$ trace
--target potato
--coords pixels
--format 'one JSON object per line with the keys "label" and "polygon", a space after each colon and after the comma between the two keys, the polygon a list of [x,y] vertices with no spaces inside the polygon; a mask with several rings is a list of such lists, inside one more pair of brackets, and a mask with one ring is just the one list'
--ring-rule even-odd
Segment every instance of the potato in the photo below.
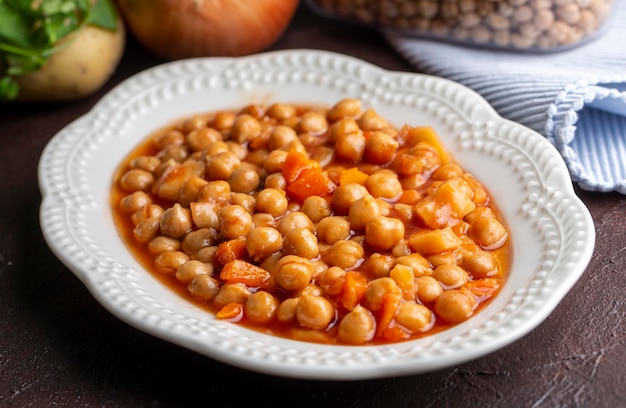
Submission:
{"label": "potato", "polygon": [[124,50],[126,33],[122,22],[118,20],[118,28],[115,32],[88,25],[73,41],[68,47],[57,53],[52,55],[41,69],[15,78],[21,88],[17,101],[60,101],[77,99],[91,94],[101,88],[114,72],[120,60]]}

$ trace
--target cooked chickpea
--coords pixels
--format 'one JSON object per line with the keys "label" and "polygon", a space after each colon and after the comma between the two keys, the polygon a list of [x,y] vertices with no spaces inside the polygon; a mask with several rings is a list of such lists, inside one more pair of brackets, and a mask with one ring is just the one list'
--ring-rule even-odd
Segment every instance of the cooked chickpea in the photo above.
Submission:
{"label": "cooked chickpea", "polygon": [[339,214],[343,215],[347,214],[351,205],[357,200],[369,194],[369,193],[366,187],[362,185],[354,183],[350,183],[337,187],[333,193],[332,198],[332,205]]}
{"label": "cooked chickpea", "polygon": [[217,246],[212,246],[208,247],[204,247],[189,256],[191,259],[198,260],[205,263],[213,263],[215,259],[215,254],[217,250]]}
{"label": "cooked chickpea", "polygon": [[175,273],[182,264],[186,263],[190,259],[188,255],[183,252],[179,251],[170,251],[159,254],[155,259],[155,263],[156,269],[159,273],[166,274],[171,274]]}
{"label": "cooked chickpea", "polygon": [[236,115],[234,113],[225,111],[217,112],[211,123],[214,128],[218,130],[225,130],[230,129],[233,125],[236,119]]}
{"label": "cooked chickpea", "polygon": [[444,181],[452,178],[461,177],[464,173],[462,169],[458,164],[454,163],[446,163],[437,168],[432,174],[431,177],[433,180]]}
{"label": "cooked chickpea", "polygon": [[229,151],[225,151],[215,155],[207,156],[206,161],[206,176],[208,180],[227,180],[234,170],[241,165],[240,159],[233,153]]}
{"label": "cooked chickpea", "polygon": [[424,303],[430,303],[434,302],[443,291],[442,287],[438,280],[437,280],[431,276],[422,276],[416,279],[417,285],[417,296],[420,301]]}
{"label": "cooked chickpea", "polygon": [[329,126],[325,116],[317,112],[312,111],[308,111],[303,114],[301,118],[299,126],[301,133],[309,133],[313,135],[318,135],[322,134],[326,132]]}
{"label": "cooked chickpea", "polygon": [[231,303],[243,304],[244,306],[251,294],[250,290],[242,283],[225,283],[221,286],[219,291],[213,300],[213,304],[218,308],[221,308]]}
{"label": "cooked chickpea", "polygon": [[300,290],[307,286],[311,281],[314,269],[312,262],[308,259],[293,255],[286,255],[280,259],[276,265],[276,270],[274,276],[279,286],[284,289],[291,291]]}
{"label": "cooked chickpea", "polygon": [[259,174],[256,170],[249,166],[241,166],[233,171],[228,178],[228,182],[231,187],[231,191],[235,192],[244,193],[250,193],[254,191],[259,187],[260,183],[260,178]]}
{"label": "cooked chickpea", "polygon": [[135,239],[139,242],[144,243],[149,241],[156,237],[159,232],[160,218],[158,217],[150,217],[138,223],[133,230],[133,235]]}
{"label": "cooked chickpea", "polygon": [[281,249],[283,245],[283,239],[279,231],[272,227],[258,227],[251,230],[248,234],[246,240],[246,246],[249,256],[255,260],[261,260]]}
{"label": "cooked chickpea", "polygon": [[120,182],[120,186],[125,190],[130,192],[141,191],[148,191],[152,186],[154,182],[154,176],[149,172],[145,170],[139,169],[130,169],[121,177]]}
{"label": "cooked chickpea", "polygon": [[193,223],[198,228],[211,228],[216,230],[220,229],[219,222],[218,212],[221,207],[220,205],[214,202],[192,202],[190,205],[190,211]]}
{"label": "cooked chickpea", "polygon": [[266,161],[264,163],[264,169],[267,174],[271,174],[276,173],[281,171],[282,164],[284,163],[288,153],[283,150],[273,150],[268,153]]}
{"label": "cooked chickpea", "polygon": [[238,143],[243,143],[247,142],[256,137],[261,133],[261,126],[257,118],[251,115],[243,113],[237,116],[233,125],[231,131],[230,135],[233,140]]}
{"label": "cooked chickpea", "polygon": [[201,151],[207,148],[212,144],[219,141],[223,141],[223,137],[221,133],[215,129],[211,128],[204,127],[197,130],[194,130],[187,134],[186,139],[187,144],[191,147],[192,151]]}
{"label": "cooked chickpea", "polygon": [[361,160],[365,151],[366,139],[361,130],[355,132],[342,134],[337,136],[335,146],[335,152],[337,156],[345,160],[356,162]]}
{"label": "cooked chickpea", "polygon": [[333,244],[338,241],[343,240],[349,237],[351,233],[350,223],[346,217],[336,216],[331,216],[322,219],[319,222],[316,229],[318,240],[329,244]]}
{"label": "cooked chickpea", "polygon": [[164,211],[163,215],[160,222],[160,229],[162,234],[170,236],[174,238],[180,238],[192,229],[192,221],[190,211],[182,207],[180,204],[176,203],[175,205]]}
{"label": "cooked chickpea", "polygon": [[164,162],[170,159],[181,164],[189,155],[188,149],[182,145],[172,145],[166,147],[162,150],[157,155],[160,160]]}
{"label": "cooked chickpea", "polygon": [[299,299],[297,296],[293,298],[288,298],[281,302],[277,309],[276,316],[277,321],[284,323],[289,323],[293,322],[296,318],[296,311]]}
{"label": "cooked chickpea", "polygon": [[244,311],[247,318],[254,323],[266,324],[273,320],[276,314],[279,304],[279,300],[274,296],[266,291],[258,291],[250,295],[250,296],[246,302]]}
{"label": "cooked chickpea", "polygon": [[462,262],[463,268],[475,278],[482,278],[493,277],[499,273],[499,264],[496,257],[488,252],[480,250],[475,252],[470,252],[463,255]]}
{"label": "cooked chickpea", "polygon": [[293,230],[299,228],[304,228],[309,230],[313,232],[315,229],[313,222],[302,212],[298,211],[294,211],[286,214],[279,222],[278,230],[284,235]]}
{"label": "cooked chickpea", "polygon": [[211,228],[201,228],[190,232],[183,238],[182,245],[182,250],[188,254],[192,254],[197,252],[204,247],[208,247],[213,245],[217,243],[218,234],[216,230]]}
{"label": "cooked chickpea", "polygon": [[359,344],[364,344],[374,337],[376,324],[375,320],[371,312],[365,308],[359,305],[358,305],[343,317],[338,327],[338,338],[341,342],[358,345]]}
{"label": "cooked chickpea", "polygon": [[154,143],[156,147],[160,150],[172,145],[179,145],[184,143],[185,137],[184,133],[179,130],[169,130],[159,135],[154,139]]}
{"label": "cooked chickpea", "polygon": [[432,326],[434,322],[432,312],[426,306],[411,302],[406,302],[401,304],[395,318],[399,324],[413,333],[423,332],[429,330]]}
{"label": "cooked chickpea", "polygon": [[331,210],[329,202],[325,199],[321,197],[317,196],[310,196],[305,199],[302,205],[301,211],[314,223],[317,223],[323,219],[331,215]]}
{"label": "cooked chickpea", "polygon": [[330,265],[337,266],[348,270],[357,267],[364,259],[364,250],[362,246],[351,240],[341,240],[336,242],[326,251],[322,255],[322,259]]}
{"label": "cooked chickpea", "polygon": [[156,255],[160,254],[164,252],[178,251],[180,249],[181,245],[180,241],[171,237],[163,236],[157,236],[150,241],[148,245],[148,249],[151,253]]}
{"label": "cooked chickpea", "polygon": [[335,296],[339,294],[343,287],[344,279],[346,272],[345,270],[339,267],[335,266],[328,268],[319,275],[317,279],[319,284],[323,291],[326,295]]}
{"label": "cooked chickpea", "polygon": [[219,291],[220,284],[218,280],[212,277],[208,274],[199,274],[189,283],[187,287],[189,292],[193,295],[202,298],[206,300],[213,300]]}
{"label": "cooked chickpea", "polygon": [[328,121],[335,122],[345,117],[352,118],[358,117],[361,113],[362,104],[360,99],[352,98],[345,98],[336,103],[329,111],[327,114]]}
{"label": "cooked chickpea", "polygon": [[505,242],[508,236],[505,228],[497,219],[490,217],[481,217],[471,224],[467,234],[480,246],[485,249],[492,250],[501,247]]}
{"label": "cooked chickpea", "polygon": [[378,312],[383,306],[383,300],[387,295],[399,300],[402,298],[402,291],[395,281],[389,277],[383,277],[370,281],[367,286],[363,300],[363,305],[372,312]]}
{"label": "cooked chickpea", "polygon": [[238,193],[232,192],[231,197],[230,203],[233,205],[238,205],[242,207],[251,214],[253,213],[256,206],[256,201],[255,196],[243,193]]}
{"label": "cooked chickpea", "polygon": [[233,239],[246,236],[252,229],[252,216],[245,208],[239,205],[228,205],[221,208],[218,213],[221,234],[227,239]]}
{"label": "cooked chickpea", "polygon": [[366,130],[379,130],[388,127],[388,122],[375,111],[370,108],[365,111],[357,121],[361,129]]}
{"label": "cooked chickpea", "polygon": [[271,152],[281,148],[298,139],[298,136],[295,130],[287,126],[280,125],[275,127],[272,131],[269,136],[268,143],[268,148]]}
{"label": "cooked chickpea", "polygon": [[278,217],[284,214],[288,205],[288,201],[285,195],[279,190],[272,188],[265,188],[258,193],[256,200],[256,211],[268,213],[275,217]]}
{"label": "cooked chickpea", "polygon": [[133,193],[124,197],[120,201],[119,208],[121,212],[126,214],[135,212],[144,206],[152,203],[153,202],[152,198],[142,191],[137,191]]}
{"label": "cooked chickpea", "polygon": [[389,249],[401,242],[404,237],[405,230],[404,225],[401,221],[395,218],[385,217],[372,218],[366,225],[365,232],[365,241],[373,248],[379,250]]}
{"label": "cooked chickpea", "polygon": [[147,171],[151,173],[154,172],[161,163],[161,161],[158,157],[154,156],[139,156],[132,160],[129,164],[130,168],[135,169],[141,169]]}
{"label": "cooked chickpea", "polygon": [[374,278],[387,277],[394,265],[395,260],[393,256],[385,254],[373,253],[364,264],[364,269],[370,278]]}
{"label": "cooked chickpea", "polygon": [[207,202],[212,201],[224,204],[230,201],[231,190],[231,186],[227,181],[223,180],[217,180],[209,182],[200,189],[198,196],[198,201]]}
{"label": "cooked chickpea", "polygon": [[275,228],[277,224],[275,218],[270,214],[257,212],[252,215],[252,220],[254,228],[265,227],[273,227]]}
{"label": "cooked chickpea", "polygon": [[381,170],[370,175],[365,182],[365,186],[371,195],[378,198],[393,199],[399,198],[403,192],[402,186],[396,174],[388,170]]}
{"label": "cooked chickpea", "polygon": [[363,230],[369,221],[382,215],[382,210],[377,200],[372,195],[366,195],[351,204],[348,214],[348,218],[351,228],[355,230]]}
{"label": "cooked chickpea", "polygon": [[267,115],[280,121],[295,116],[297,113],[296,109],[293,105],[278,103],[274,103],[269,107],[267,111]]}
{"label": "cooked chickpea", "polygon": [[299,324],[306,327],[314,329],[322,330],[328,327],[332,323],[335,318],[335,310],[332,304],[326,299],[320,296],[308,295],[304,295],[299,298],[296,309],[296,318]]}
{"label": "cooked chickpea", "polygon": [[454,289],[458,288],[468,281],[469,277],[467,272],[459,266],[450,264],[443,264],[434,269],[432,277],[439,281],[443,285],[445,289]]}
{"label": "cooked chickpea", "polygon": [[202,274],[213,275],[213,265],[204,263],[197,260],[190,260],[181,265],[177,270],[176,274],[176,278],[180,281],[186,283],[190,282],[198,275]]}
{"label": "cooked chickpea", "polygon": [[367,139],[364,153],[364,157],[370,162],[376,164],[385,164],[391,162],[395,157],[399,144],[391,135],[381,131],[373,131]]}
{"label": "cooked chickpea", "polygon": [[270,188],[285,191],[287,183],[282,173],[278,172],[274,173],[268,175],[265,179],[264,184],[264,188]]}
{"label": "cooked chickpea", "polygon": [[318,240],[309,228],[294,228],[285,235],[283,245],[283,253],[291,255],[297,255],[304,258],[311,259],[316,258],[319,254]]}
{"label": "cooked chickpea", "polygon": [[432,275],[432,270],[430,265],[428,261],[425,257],[418,253],[410,253],[410,254],[398,257],[395,259],[396,264],[400,264],[408,266],[412,268],[413,272],[416,277],[427,276]]}
{"label": "cooked chickpea", "polygon": [[131,219],[132,223],[135,225],[139,224],[143,220],[154,217],[159,218],[163,215],[164,209],[160,206],[156,204],[149,204],[144,206],[132,214]]}
{"label": "cooked chickpea", "polygon": [[467,319],[472,315],[477,303],[473,296],[464,291],[455,289],[456,290],[448,290],[441,293],[435,302],[434,307],[435,314],[448,323],[459,323]]}
{"label": "cooked chickpea", "polygon": [[330,142],[336,142],[340,136],[347,134],[361,131],[355,119],[345,117],[330,126],[328,134],[328,138]]}

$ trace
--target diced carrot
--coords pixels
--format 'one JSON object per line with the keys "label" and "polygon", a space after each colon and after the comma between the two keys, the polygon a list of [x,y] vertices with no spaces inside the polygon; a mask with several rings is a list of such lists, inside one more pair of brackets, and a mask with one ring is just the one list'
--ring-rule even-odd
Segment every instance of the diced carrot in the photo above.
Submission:
{"label": "diced carrot", "polygon": [[267,287],[271,280],[271,273],[263,268],[238,259],[225,264],[220,273],[220,279],[228,283],[242,283],[251,288]]}
{"label": "diced carrot", "polygon": [[366,180],[369,176],[355,167],[351,168],[342,170],[339,177],[339,184],[342,185],[353,183],[364,185]]}
{"label": "diced carrot", "polygon": [[290,198],[301,203],[308,197],[313,196],[324,196],[330,194],[336,187],[327,174],[322,168],[320,163],[293,149],[289,151],[285,160],[281,167],[282,173],[287,183],[286,190]]}
{"label": "diced carrot", "polygon": [[384,337],[385,332],[390,326],[393,320],[399,306],[401,299],[402,294],[398,293],[387,293],[383,296],[382,300],[382,304],[377,324],[376,335],[379,337]]}
{"label": "diced carrot", "polygon": [[340,304],[348,310],[354,309],[361,300],[367,287],[367,279],[360,273],[352,271],[348,271],[344,277],[344,282],[339,297]]}
{"label": "diced carrot", "polygon": [[395,326],[386,328],[382,335],[385,339],[392,342],[396,342],[410,338],[410,333],[403,329],[399,326]]}
{"label": "diced carrot", "polygon": [[245,259],[247,255],[246,241],[245,237],[241,237],[226,241],[225,241],[218,245],[215,255],[215,259],[218,264],[224,265],[235,260],[240,259]]}
{"label": "diced carrot", "polygon": [[300,175],[304,170],[314,165],[315,162],[305,155],[293,149],[290,149],[286,157],[285,162],[281,166],[281,170],[284,177],[287,183],[291,183],[295,181]]}
{"label": "diced carrot", "polygon": [[416,296],[417,287],[415,281],[415,276],[412,268],[408,266],[400,264],[396,264],[392,269],[389,276],[398,284],[402,291],[403,298],[406,300],[415,300]]}
{"label": "diced carrot", "polygon": [[233,322],[239,321],[243,316],[244,308],[242,304],[236,303],[229,303],[223,307],[216,313],[216,317],[221,320],[225,320]]}

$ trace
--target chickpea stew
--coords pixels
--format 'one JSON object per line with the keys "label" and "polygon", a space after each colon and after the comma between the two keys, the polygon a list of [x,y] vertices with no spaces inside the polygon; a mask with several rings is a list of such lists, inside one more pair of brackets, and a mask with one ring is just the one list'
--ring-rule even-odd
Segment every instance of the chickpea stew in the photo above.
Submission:
{"label": "chickpea stew", "polygon": [[278,103],[194,115],[155,132],[123,160],[113,180],[111,202],[117,228],[124,241],[140,262],[171,289],[220,318],[280,337],[320,343],[355,345],[391,343],[422,337],[466,321],[497,295],[507,276],[510,252],[510,235],[487,189],[455,162],[432,127],[403,125],[398,129],[358,99],[346,98],[327,108]]}

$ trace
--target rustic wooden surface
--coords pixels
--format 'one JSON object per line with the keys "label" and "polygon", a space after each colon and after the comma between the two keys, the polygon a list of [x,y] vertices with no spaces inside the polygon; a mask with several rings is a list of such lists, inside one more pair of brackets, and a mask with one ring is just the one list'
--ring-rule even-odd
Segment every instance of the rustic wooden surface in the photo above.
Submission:
{"label": "rustic wooden surface", "polygon": [[[427,407],[611,407],[626,406],[626,220],[626,196],[577,191],[590,210],[596,224],[597,238],[593,259],[581,279],[545,322],[520,340],[484,358],[434,373],[371,381],[337,382],[294,380],[256,374],[227,366],[139,331],[118,320],[97,303],[84,286],[49,250],[41,235],[38,216],[40,197],[37,180],[37,163],[44,146],[57,131],[90,109],[103,94],[128,76],[162,62],[152,56],[130,38],[123,61],[113,78],[96,94],[81,101],[59,104],[0,105],[0,407],[50,406],[133,407],[187,406],[201,404],[218,407],[250,405],[260,401],[274,406]],[[376,32],[326,21],[302,6],[284,36],[271,49],[311,48],[342,52],[391,70],[414,71]]]}

